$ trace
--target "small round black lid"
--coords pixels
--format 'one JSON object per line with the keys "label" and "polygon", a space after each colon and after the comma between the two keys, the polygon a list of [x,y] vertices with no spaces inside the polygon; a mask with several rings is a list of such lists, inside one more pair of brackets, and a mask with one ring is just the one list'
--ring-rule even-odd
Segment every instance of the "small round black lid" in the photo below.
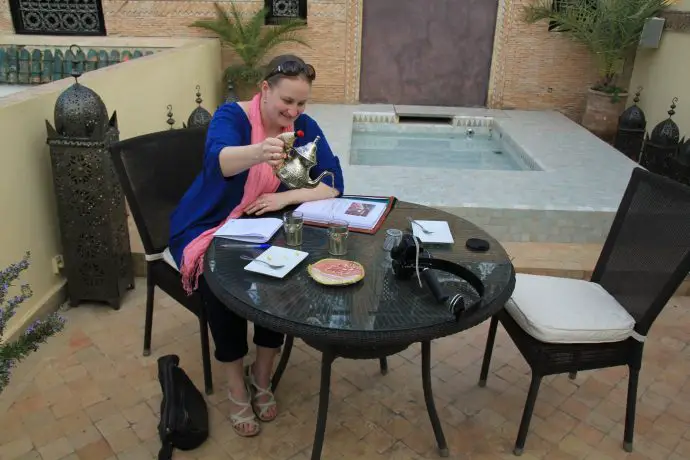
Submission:
{"label": "small round black lid", "polygon": [[478,238],[469,238],[466,242],[466,247],[473,251],[478,251],[482,252],[490,250],[490,245],[488,241]]}

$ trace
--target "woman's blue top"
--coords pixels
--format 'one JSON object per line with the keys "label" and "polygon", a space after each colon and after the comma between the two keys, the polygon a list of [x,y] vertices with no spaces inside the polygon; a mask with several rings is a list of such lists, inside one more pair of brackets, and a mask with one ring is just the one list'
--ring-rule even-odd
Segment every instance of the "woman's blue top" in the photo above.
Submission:
{"label": "woman's blue top", "polygon": [[[208,129],[202,170],[185,194],[171,217],[169,249],[178,266],[180,266],[184,248],[201,233],[220,224],[241,201],[248,174],[248,170],[230,177],[223,177],[219,162],[219,154],[224,147],[251,145],[251,124],[243,109],[236,103],[227,103],[220,106],[213,116]],[[317,164],[311,170],[312,179],[327,170],[335,175],[335,188],[342,194],[344,190],[344,184],[341,166],[338,157],[334,155],[319,125],[309,115],[301,114],[294,123],[295,131],[300,130],[304,131],[304,137],[295,139],[295,147],[311,142],[318,136],[320,137],[317,147]],[[286,187],[281,183],[278,192],[287,191]]]}

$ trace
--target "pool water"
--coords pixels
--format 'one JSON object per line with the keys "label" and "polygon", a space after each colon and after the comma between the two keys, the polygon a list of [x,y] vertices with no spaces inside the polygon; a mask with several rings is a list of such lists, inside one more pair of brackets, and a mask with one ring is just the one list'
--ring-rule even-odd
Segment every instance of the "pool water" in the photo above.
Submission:
{"label": "pool water", "polygon": [[471,127],[471,135],[466,127],[459,127],[439,125],[409,125],[389,123],[354,123],[351,141],[350,165],[389,166],[397,166],[473,170],[495,170],[516,171],[533,170],[503,142],[501,134],[487,127]]}

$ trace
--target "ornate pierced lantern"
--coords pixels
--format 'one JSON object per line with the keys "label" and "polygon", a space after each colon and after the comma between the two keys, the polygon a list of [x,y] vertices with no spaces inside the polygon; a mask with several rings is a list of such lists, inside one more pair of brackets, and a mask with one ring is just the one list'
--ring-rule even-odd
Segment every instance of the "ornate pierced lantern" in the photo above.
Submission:
{"label": "ornate pierced lantern", "polygon": [[670,164],[671,162],[672,177],[679,182],[690,185],[690,137],[689,139],[680,141],[676,156],[671,159]]}
{"label": "ornate pierced lantern", "polygon": [[653,172],[670,177],[672,174],[672,167],[669,160],[676,155],[680,139],[680,133],[677,125],[672,119],[678,98],[674,98],[668,112],[669,118],[659,123],[652,131],[651,135],[645,137],[644,147],[641,162],[642,166]]}
{"label": "ornate pierced lantern", "polygon": [[170,103],[167,107],[168,112],[167,113],[167,118],[166,122],[169,126],[170,130],[174,129],[175,120],[173,117],[174,115],[172,110],[172,106]]}
{"label": "ornate pierced lantern", "polygon": [[230,103],[237,102],[239,101],[239,97],[237,95],[232,82],[228,80],[227,85],[227,92],[225,100],[226,103]]}
{"label": "ornate pierced lantern", "polygon": [[76,82],[58,97],[54,110],[54,127],[46,120],[53,174],[53,180],[57,203],[68,293],[70,303],[75,306],[84,301],[99,301],[109,303],[113,308],[118,309],[125,290],[135,286],[125,203],[122,191],[108,153],[109,147],[119,139],[116,113],[109,119],[106,107],[100,97],[92,90],[78,83],[79,67],[75,61],[71,71]]}
{"label": "ornate pierced lantern", "polygon": [[637,105],[640,99],[642,87],[639,87],[633,100],[634,104],[625,110],[619,118],[618,130],[614,142],[614,147],[624,154],[633,161],[639,162],[644,140],[646,129],[646,118],[644,113],[641,108]]}
{"label": "ornate pierced lantern", "polygon": [[193,110],[189,117],[186,126],[183,122],[183,127],[188,128],[207,126],[210,122],[212,117],[210,113],[200,105],[203,101],[201,97],[200,88],[199,84],[196,87],[196,102],[198,106]]}

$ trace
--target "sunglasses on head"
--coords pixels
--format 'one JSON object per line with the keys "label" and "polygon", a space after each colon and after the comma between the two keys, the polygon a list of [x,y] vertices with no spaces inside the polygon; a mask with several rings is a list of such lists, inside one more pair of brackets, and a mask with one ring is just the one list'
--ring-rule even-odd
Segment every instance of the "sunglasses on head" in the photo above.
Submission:
{"label": "sunglasses on head", "polygon": [[291,77],[297,76],[302,74],[310,81],[314,81],[316,74],[314,67],[309,64],[303,64],[297,61],[290,60],[282,63],[269,73],[265,78],[267,80],[276,75],[280,74]]}

